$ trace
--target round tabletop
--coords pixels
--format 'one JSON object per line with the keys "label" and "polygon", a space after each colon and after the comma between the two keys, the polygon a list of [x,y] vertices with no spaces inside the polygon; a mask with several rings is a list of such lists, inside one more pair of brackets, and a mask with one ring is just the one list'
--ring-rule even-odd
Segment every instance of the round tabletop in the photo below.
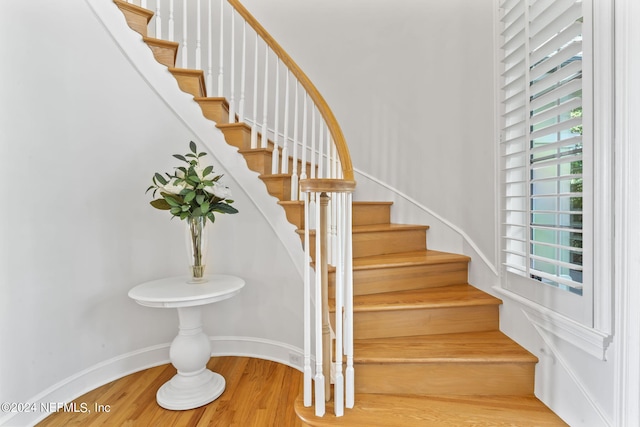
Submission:
{"label": "round tabletop", "polygon": [[136,301],[140,305],[152,307],[186,307],[203,305],[227,299],[239,293],[246,283],[243,279],[234,276],[217,274],[206,276],[207,282],[189,283],[190,277],[184,276],[172,277],[146,282],[135,287],[129,291],[128,296]]}

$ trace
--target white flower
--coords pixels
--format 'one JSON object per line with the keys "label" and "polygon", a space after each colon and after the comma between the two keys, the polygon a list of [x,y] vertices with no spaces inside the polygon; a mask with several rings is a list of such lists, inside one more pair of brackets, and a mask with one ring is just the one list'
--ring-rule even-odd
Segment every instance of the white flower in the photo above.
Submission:
{"label": "white flower", "polygon": [[221,199],[226,199],[231,197],[231,190],[227,187],[217,182],[213,182],[213,185],[204,188],[205,191]]}
{"label": "white flower", "polygon": [[167,184],[160,186],[159,187],[166,192],[171,194],[175,194],[177,195],[183,190],[188,187],[184,181],[176,184],[176,180],[172,180],[167,183]]}

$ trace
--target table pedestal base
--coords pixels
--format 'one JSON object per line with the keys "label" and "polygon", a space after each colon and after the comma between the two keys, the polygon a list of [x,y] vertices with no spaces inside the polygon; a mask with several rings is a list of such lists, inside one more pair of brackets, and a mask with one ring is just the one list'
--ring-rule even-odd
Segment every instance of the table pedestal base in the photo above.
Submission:
{"label": "table pedestal base", "polygon": [[179,327],[179,332],[170,346],[170,360],[177,370],[177,374],[160,388],[156,395],[157,403],[163,408],[173,410],[188,410],[207,404],[219,397],[225,389],[225,379],[205,367],[211,356],[211,348],[209,338],[202,331],[201,306],[178,307]]}
{"label": "table pedestal base", "polygon": [[225,389],[225,380],[221,375],[206,369],[198,375],[194,376],[185,376],[177,373],[171,380],[163,385],[158,391],[156,397],[157,402],[161,407],[171,410],[186,410],[196,408],[207,404],[215,400],[222,394]]}

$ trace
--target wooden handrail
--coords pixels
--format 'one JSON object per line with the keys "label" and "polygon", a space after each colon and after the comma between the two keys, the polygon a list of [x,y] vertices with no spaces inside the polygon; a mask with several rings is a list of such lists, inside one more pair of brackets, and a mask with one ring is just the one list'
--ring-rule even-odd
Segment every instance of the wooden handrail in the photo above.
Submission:
{"label": "wooden handrail", "polygon": [[315,86],[303,71],[278,43],[241,3],[237,0],[227,0],[230,5],[234,8],[267,44],[298,80],[309,95],[323,118],[330,132],[337,150],[341,163],[343,175],[343,179],[349,181],[354,181],[353,168],[349,151],[342,131],[333,113],[325,100]]}

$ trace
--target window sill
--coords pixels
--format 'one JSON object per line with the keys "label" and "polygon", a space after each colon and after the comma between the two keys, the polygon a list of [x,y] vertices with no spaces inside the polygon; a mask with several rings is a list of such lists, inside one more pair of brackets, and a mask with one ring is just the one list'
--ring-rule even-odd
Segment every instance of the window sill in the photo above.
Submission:
{"label": "window sill", "polygon": [[600,360],[606,360],[606,352],[611,342],[611,335],[586,326],[557,313],[543,306],[499,286],[492,287],[498,294],[523,306],[525,314],[529,320],[536,326],[541,328],[553,335],[573,345],[592,356]]}

